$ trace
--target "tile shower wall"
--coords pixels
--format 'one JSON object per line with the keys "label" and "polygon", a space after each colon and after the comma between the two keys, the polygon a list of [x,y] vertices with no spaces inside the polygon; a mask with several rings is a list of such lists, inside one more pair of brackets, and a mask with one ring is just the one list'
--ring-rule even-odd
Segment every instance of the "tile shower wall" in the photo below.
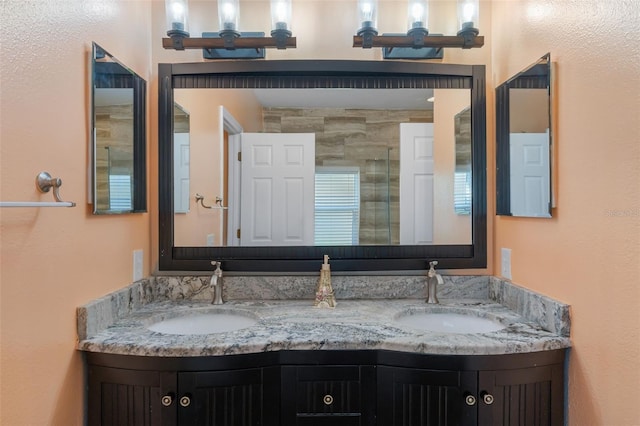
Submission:
{"label": "tile shower wall", "polygon": [[363,245],[372,244],[399,244],[399,124],[405,122],[433,122],[433,110],[388,110],[342,109],[325,108],[311,109],[265,108],[263,112],[263,131],[269,133],[316,133],[316,166],[339,166],[358,167],[360,171],[360,190],[361,194],[359,243]]}

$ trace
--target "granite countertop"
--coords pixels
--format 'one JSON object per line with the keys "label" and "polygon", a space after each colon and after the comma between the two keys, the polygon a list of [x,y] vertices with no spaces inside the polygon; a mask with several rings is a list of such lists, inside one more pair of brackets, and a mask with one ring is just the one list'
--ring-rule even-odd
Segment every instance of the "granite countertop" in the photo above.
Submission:
{"label": "granite countertop", "polygon": [[[311,300],[297,300],[231,301],[219,306],[212,306],[208,300],[176,300],[152,301],[133,310],[97,332],[81,336],[77,348],[84,351],[130,355],[172,357],[240,354],[284,350],[365,350],[378,349],[425,354],[475,355],[533,352],[565,348],[571,346],[568,335],[546,331],[541,325],[490,299],[465,299],[441,300],[440,305],[429,305],[418,299],[339,300],[336,309],[313,308]],[[155,322],[186,314],[209,313],[228,313],[239,312],[257,318],[257,324],[235,331],[204,335],[176,335],[154,332],[146,328]],[[506,328],[495,332],[468,334],[440,333],[415,329],[396,322],[394,318],[408,312],[442,312],[469,312],[474,315],[500,321]]]}

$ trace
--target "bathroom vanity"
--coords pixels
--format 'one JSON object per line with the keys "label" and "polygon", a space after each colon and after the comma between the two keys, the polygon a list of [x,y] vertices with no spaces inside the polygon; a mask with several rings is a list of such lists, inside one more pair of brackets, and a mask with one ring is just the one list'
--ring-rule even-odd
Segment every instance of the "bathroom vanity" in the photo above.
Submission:
{"label": "bathroom vanity", "polygon": [[144,357],[88,353],[89,379],[89,424],[226,425],[398,425],[428,424],[467,425],[520,424],[526,419],[537,424],[563,424],[563,377],[564,349],[522,354],[488,355],[427,355],[380,350],[344,351],[302,350],[240,355],[185,358]]}
{"label": "bathroom vanity", "polygon": [[[233,300],[222,306],[212,306],[206,290],[207,277],[172,278],[156,277],[150,282],[141,282],[79,308],[79,349],[84,351],[88,375],[88,424],[231,425],[400,425],[427,424],[472,425],[533,423],[538,424],[561,424],[564,420],[564,363],[569,341],[568,307],[515,286],[485,276],[462,280],[445,276],[440,305],[431,306],[416,298],[381,298],[390,288],[367,281],[371,300],[350,299],[350,290],[338,279],[334,284],[339,303],[335,309],[313,309],[312,300]],[[161,333],[150,329],[162,322],[202,315],[224,318],[247,317],[254,323],[243,328],[208,334],[188,334],[199,330],[187,328]],[[243,288],[271,297],[286,288],[294,298],[305,277],[291,277],[288,283],[253,278],[267,288],[258,289],[251,284],[229,281],[227,296]],[[451,332],[429,330],[431,316],[445,313],[470,318],[472,325],[454,324]],[[420,279],[409,279],[395,284],[396,296],[407,297],[422,287]],[[467,331],[478,319],[498,326],[494,331]],[[405,319],[419,318],[415,325]]]}

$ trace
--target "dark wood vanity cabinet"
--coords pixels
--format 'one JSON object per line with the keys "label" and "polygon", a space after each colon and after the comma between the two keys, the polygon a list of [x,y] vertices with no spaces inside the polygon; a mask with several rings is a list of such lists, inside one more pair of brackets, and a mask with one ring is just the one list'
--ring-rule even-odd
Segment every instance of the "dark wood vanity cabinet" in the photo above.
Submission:
{"label": "dark wood vanity cabinet", "polygon": [[163,358],[86,353],[88,377],[88,425],[130,425],[301,426],[377,425],[381,426],[478,425],[561,425],[564,421],[564,371],[565,349],[523,354],[451,356],[445,355],[424,355],[386,351],[286,351],[257,354],[205,357]]}
{"label": "dark wood vanity cabinet", "polygon": [[278,368],[274,367],[265,368],[249,369],[230,371],[184,372],[178,374],[178,406],[178,425],[200,425],[223,426],[227,425],[250,426],[268,425],[275,424],[277,419],[279,398],[277,386],[278,379]]}
{"label": "dark wood vanity cabinet", "polygon": [[378,424],[387,426],[432,425],[468,425],[475,424],[477,419],[475,406],[466,404],[465,401],[477,394],[477,373],[472,371],[427,370],[411,368],[380,366],[378,370]]}
{"label": "dark wood vanity cabinet", "polygon": [[177,413],[175,409],[175,393],[176,373],[166,372],[124,369],[89,365],[88,372],[88,411],[87,420],[89,425],[114,425],[129,426],[174,425],[177,421]]}
{"label": "dark wood vanity cabinet", "polygon": [[[88,425],[145,426],[205,425],[216,426],[256,426],[279,425],[280,379],[280,367],[269,367],[206,371],[187,371],[190,367],[174,360],[151,358],[147,368],[159,370],[141,370],[142,365],[132,365],[133,369],[108,367],[88,364]],[[112,356],[116,364],[127,364],[132,358]],[[134,364],[140,364],[140,357],[136,357]]]}
{"label": "dark wood vanity cabinet", "polygon": [[527,368],[509,369],[489,371],[479,371],[478,376],[479,389],[478,408],[478,425],[564,425],[564,371],[563,364],[552,364]]}
{"label": "dark wood vanity cabinet", "polygon": [[562,425],[564,421],[563,371],[562,364],[557,365],[489,371],[445,371],[392,367],[378,367],[378,424],[386,426],[473,425]]}

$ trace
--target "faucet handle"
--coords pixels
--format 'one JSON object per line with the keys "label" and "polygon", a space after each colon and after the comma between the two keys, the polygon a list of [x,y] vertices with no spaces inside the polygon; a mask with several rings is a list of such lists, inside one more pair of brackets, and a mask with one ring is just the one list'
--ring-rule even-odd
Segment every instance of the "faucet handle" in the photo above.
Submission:
{"label": "faucet handle", "polygon": [[429,277],[433,277],[438,275],[435,269],[435,267],[438,263],[439,262],[434,260],[429,262],[429,267],[430,267],[427,273],[428,278]]}
{"label": "faucet handle", "polygon": [[214,274],[215,275],[221,276],[222,275],[221,262],[219,261],[211,261],[211,264],[216,267]]}

